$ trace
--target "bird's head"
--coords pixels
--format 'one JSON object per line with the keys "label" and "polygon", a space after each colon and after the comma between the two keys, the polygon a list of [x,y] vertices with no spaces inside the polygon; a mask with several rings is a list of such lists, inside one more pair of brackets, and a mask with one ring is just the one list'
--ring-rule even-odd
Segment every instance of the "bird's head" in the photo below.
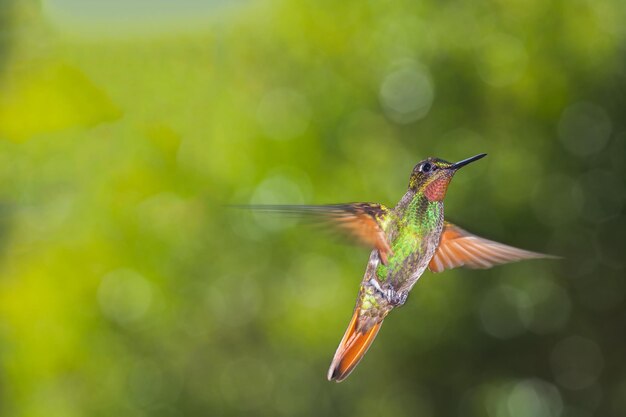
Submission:
{"label": "bird's head", "polygon": [[440,201],[444,199],[449,184],[456,171],[462,167],[487,155],[483,153],[455,163],[451,163],[438,158],[430,157],[418,163],[414,168],[411,175],[409,185],[409,189],[419,193],[423,193],[430,201]]}

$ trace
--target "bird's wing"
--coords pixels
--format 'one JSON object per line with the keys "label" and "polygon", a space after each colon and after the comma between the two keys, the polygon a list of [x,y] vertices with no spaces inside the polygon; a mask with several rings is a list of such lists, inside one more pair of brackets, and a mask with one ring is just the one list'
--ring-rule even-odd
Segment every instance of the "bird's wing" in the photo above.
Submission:
{"label": "bird's wing", "polygon": [[486,239],[472,234],[449,222],[445,222],[439,246],[429,264],[429,269],[434,272],[438,272],[463,266],[475,269],[485,269],[496,265],[528,259],[545,258],[558,258],[553,256],[524,250]]}
{"label": "bird's wing", "polygon": [[385,205],[374,203],[348,203],[346,204],[311,206],[305,205],[262,205],[244,206],[254,210],[285,213],[299,215],[308,216],[325,224],[331,225],[334,229],[339,230],[363,244],[378,249],[382,261],[386,264],[388,258],[392,253],[384,231],[384,223],[389,217],[390,210]]}

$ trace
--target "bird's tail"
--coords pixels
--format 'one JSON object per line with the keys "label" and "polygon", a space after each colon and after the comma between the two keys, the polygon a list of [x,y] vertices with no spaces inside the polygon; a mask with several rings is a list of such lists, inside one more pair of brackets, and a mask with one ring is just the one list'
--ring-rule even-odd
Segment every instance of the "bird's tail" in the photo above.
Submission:
{"label": "bird's tail", "polygon": [[382,324],[382,320],[376,323],[368,329],[363,330],[359,328],[358,324],[359,308],[356,308],[352,318],[335,354],[328,372],[327,379],[331,381],[341,382],[350,374],[365,354],[376,336]]}

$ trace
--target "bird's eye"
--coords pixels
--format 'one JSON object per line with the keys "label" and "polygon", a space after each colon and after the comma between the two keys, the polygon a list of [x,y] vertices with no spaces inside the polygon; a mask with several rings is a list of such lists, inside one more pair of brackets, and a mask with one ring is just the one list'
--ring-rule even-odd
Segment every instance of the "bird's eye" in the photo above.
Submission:
{"label": "bird's eye", "polygon": [[432,167],[430,163],[427,163],[423,164],[422,168],[422,172],[428,172],[430,171]]}

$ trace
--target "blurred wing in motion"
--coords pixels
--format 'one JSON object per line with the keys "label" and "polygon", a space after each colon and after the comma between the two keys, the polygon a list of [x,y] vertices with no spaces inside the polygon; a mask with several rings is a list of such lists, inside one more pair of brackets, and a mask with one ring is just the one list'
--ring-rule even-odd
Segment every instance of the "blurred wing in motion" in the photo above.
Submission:
{"label": "blurred wing in motion", "polygon": [[254,210],[285,213],[298,215],[311,216],[343,232],[361,243],[378,250],[381,260],[385,265],[392,252],[384,232],[383,225],[388,218],[390,210],[382,204],[370,203],[349,203],[345,204],[312,206],[290,205],[263,205],[243,206]]}
{"label": "blurred wing in motion", "polygon": [[528,259],[549,258],[558,258],[553,256],[524,250],[479,237],[468,232],[449,222],[445,222],[439,246],[429,264],[429,269],[434,272],[441,272],[445,270],[463,266],[474,269],[485,269],[496,265]]}

